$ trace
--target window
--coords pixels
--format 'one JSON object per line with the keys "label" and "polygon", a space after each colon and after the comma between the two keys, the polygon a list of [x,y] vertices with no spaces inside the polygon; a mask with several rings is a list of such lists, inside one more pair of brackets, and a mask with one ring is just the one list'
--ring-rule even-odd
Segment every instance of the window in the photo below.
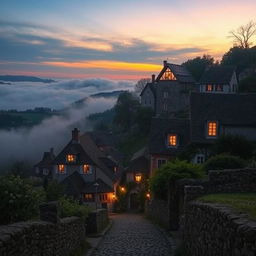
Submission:
{"label": "window", "polygon": [[208,137],[216,137],[217,135],[217,122],[215,121],[210,121],[208,122],[207,133]]}
{"label": "window", "polygon": [[167,69],[166,70],[162,76],[160,80],[178,80],[176,78],[170,69],[169,68]]}
{"label": "window", "polygon": [[93,195],[91,194],[84,194],[84,199],[87,201],[92,201],[93,199]]}
{"label": "window", "polygon": [[47,168],[43,168],[43,175],[48,175],[49,174],[49,170]]}
{"label": "window", "polygon": [[204,163],[205,161],[205,156],[202,154],[197,154],[195,158],[195,163],[200,164]]}
{"label": "window", "polygon": [[70,163],[73,162],[75,162],[76,158],[76,156],[72,154],[68,154],[66,157],[66,161]]}
{"label": "window", "polygon": [[90,165],[86,164],[84,164],[82,168],[82,173],[85,174],[91,174],[91,169]]}
{"label": "window", "polygon": [[157,168],[159,168],[168,161],[165,160],[167,159],[158,159],[157,166]]}
{"label": "window", "polygon": [[114,171],[116,174],[117,170],[117,166],[114,167]]}
{"label": "window", "polygon": [[175,134],[169,134],[168,137],[168,146],[175,147],[177,146],[177,135]]}
{"label": "window", "polygon": [[163,105],[163,110],[166,111],[168,110],[167,104],[165,102]]}
{"label": "window", "polygon": [[61,164],[59,165],[58,166],[58,173],[63,174],[65,173],[65,165]]}
{"label": "window", "polygon": [[215,91],[223,91],[223,85],[216,85],[215,87]]}
{"label": "window", "polygon": [[206,91],[209,92],[213,91],[213,85],[210,84],[206,86]]}
{"label": "window", "polygon": [[136,173],[138,174],[135,174],[135,181],[139,183],[140,181],[141,183],[142,175],[140,173]]}
{"label": "window", "polygon": [[163,94],[164,99],[165,98],[168,98],[169,94],[166,90]]}
{"label": "window", "polygon": [[100,194],[99,197],[100,201],[107,201],[108,197],[107,199],[107,194]]}

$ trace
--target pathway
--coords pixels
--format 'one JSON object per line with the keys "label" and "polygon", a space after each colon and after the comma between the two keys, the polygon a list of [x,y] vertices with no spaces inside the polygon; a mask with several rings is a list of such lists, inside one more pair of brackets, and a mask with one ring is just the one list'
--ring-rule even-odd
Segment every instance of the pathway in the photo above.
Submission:
{"label": "pathway", "polygon": [[106,235],[103,239],[98,248],[93,255],[96,256],[115,256],[119,255],[126,256],[159,256],[172,255],[170,245],[168,241],[162,231],[157,227],[140,215],[132,214],[123,214],[119,215],[112,215],[113,224],[112,228]]}

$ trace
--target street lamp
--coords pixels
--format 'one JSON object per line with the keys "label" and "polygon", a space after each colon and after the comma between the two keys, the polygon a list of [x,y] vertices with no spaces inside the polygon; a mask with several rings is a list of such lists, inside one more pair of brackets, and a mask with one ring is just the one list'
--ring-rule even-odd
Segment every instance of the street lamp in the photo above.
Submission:
{"label": "street lamp", "polygon": [[94,185],[95,187],[95,208],[97,212],[97,197],[98,187],[99,185],[96,181]]}

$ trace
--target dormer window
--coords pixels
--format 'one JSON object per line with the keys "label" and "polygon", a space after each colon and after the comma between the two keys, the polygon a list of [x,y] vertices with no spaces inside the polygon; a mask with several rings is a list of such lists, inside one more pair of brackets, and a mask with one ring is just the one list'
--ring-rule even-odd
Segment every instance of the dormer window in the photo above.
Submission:
{"label": "dormer window", "polygon": [[161,77],[160,80],[177,80],[175,76],[172,71],[168,68],[166,70]]}
{"label": "dormer window", "polygon": [[209,84],[206,86],[206,91],[209,92],[213,91],[213,85]]}
{"label": "dormer window", "polygon": [[72,163],[76,161],[76,156],[73,154],[69,154],[66,156],[66,160],[68,163]]}
{"label": "dormer window", "polygon": [[82,167],[82,173],[85,174],[90,174],[91,172],[91,166],[87,164],[84,164]]}
{"label": "dormer window", "polygon": [[65,173],[65,165],[63,164],[59,164],[58,167],[58,173],[63,174]]}
{"label": "dormer window", "polygon": [[217,125],[217,121],[209,121],[207,125],[207,136],[210,137],[217,137],[218,129]]}
{"label": "dormer window", "polygon": [[169,134],[168,137],[168,146],[171,147],[176,147],[178,144],[177,138],[177,134]]}

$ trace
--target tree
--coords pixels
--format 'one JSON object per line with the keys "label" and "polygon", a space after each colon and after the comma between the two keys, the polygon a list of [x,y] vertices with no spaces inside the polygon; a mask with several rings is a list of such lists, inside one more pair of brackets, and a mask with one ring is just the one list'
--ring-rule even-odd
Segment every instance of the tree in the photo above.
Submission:
{"label": "tree", "polygon": [[181,65],[184,65],[187,69],[197,81],[200,79],[203,73],[208,66],[210,66],[214,65],[214,58],[209,55],[203,55],[203,57],[197,57],[193,59],[188,60]]}
{"label": "tree", "polygon": [[243,93],[245,92],[252,93],[256,93],[256,76],[250,76],[240,81],[238,85],[238,91]]}
{"label": "tree", "polygon": [[147,83],[148,83],[152,80],[149,78],[143,78],[139,80],[135,85],[135,89],[134,89],[136,93],[140,94],[145,87]]}
{"label": "tree", "polygon": [[235,30],[230,31],[230,36],[228,37],[232,38],[235,45],[244,49],[247,49],[252,45],[251,38],[256,35],[256,23],[252,21],[250,21],[245,25],[243,25],[238,28]]}

